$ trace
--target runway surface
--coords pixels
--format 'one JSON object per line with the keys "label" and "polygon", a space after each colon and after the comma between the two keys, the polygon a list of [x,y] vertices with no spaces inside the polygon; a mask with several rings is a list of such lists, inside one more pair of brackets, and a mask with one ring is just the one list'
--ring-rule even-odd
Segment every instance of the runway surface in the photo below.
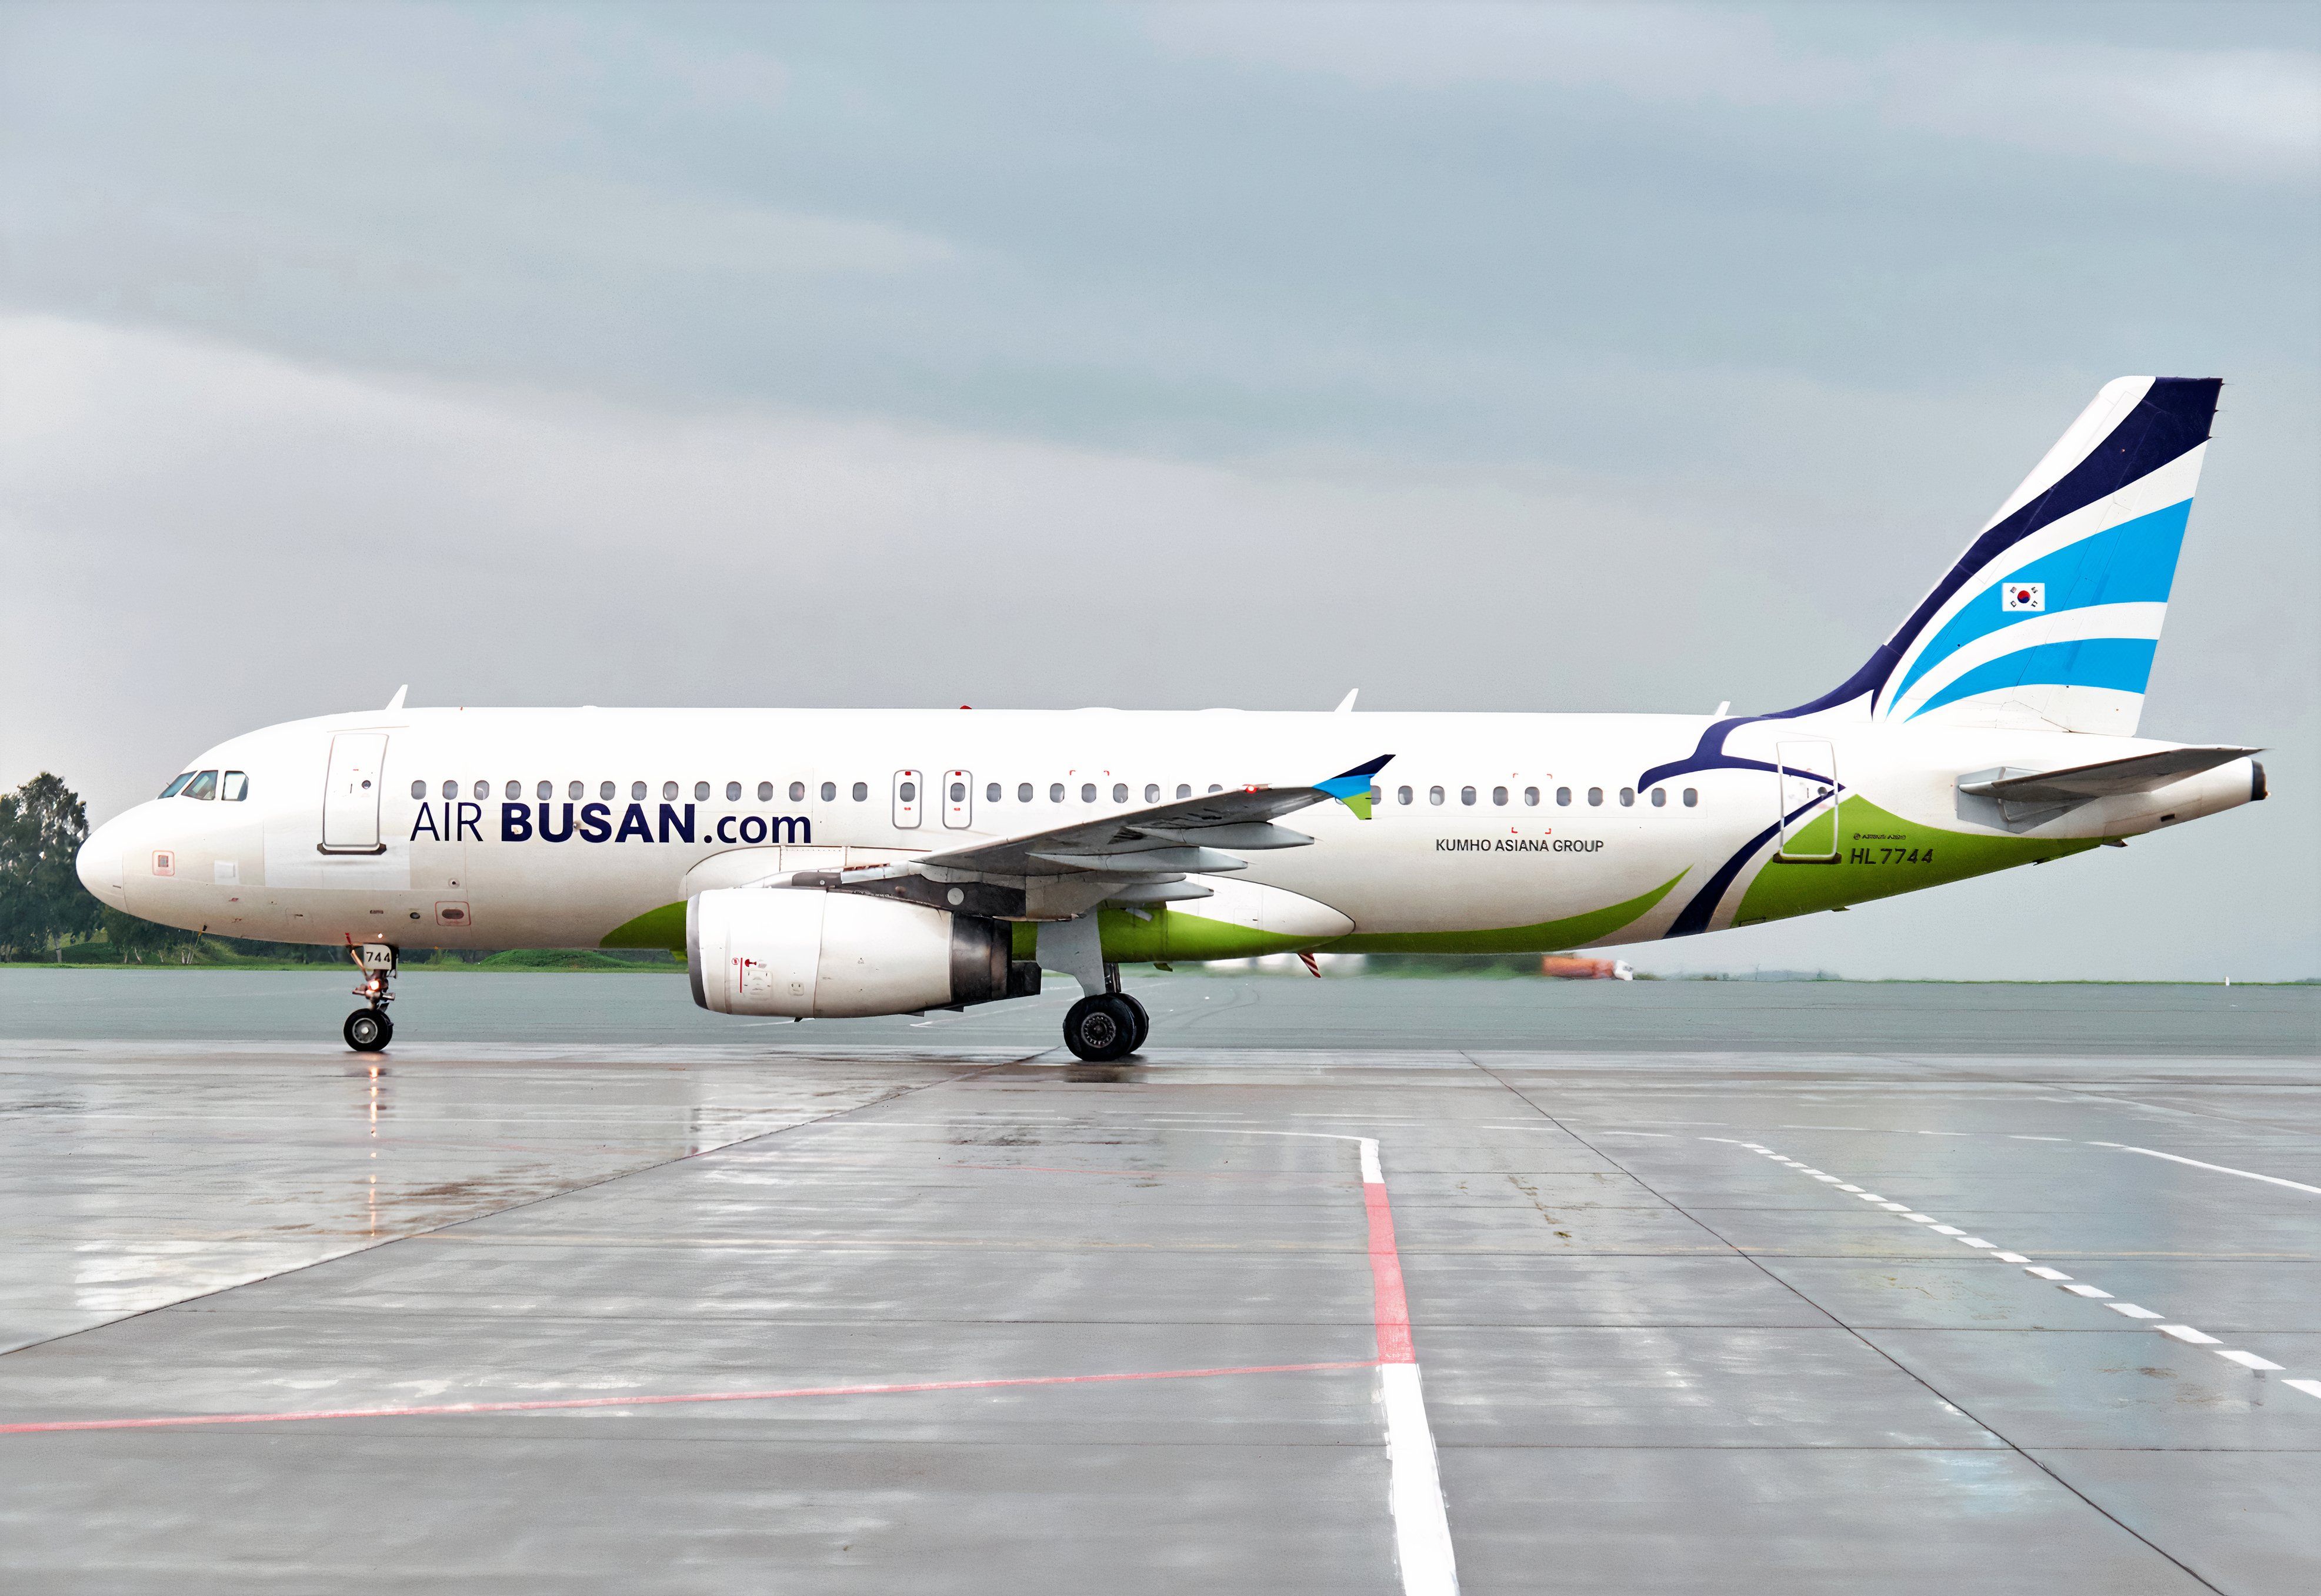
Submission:
{"label": "runway surface", "polygon": [[1131,1065],[1083,1067],[1044,1049],[1052,1014],[990,1014],[975,1025],[680,1030],[660,976],[513,976],[500,1020],[458,1018],[493,990],[455,975],[398,1007],[401,1045],[378,1062],[287,1030],[326,997],[257,975],[0,973],[0,1586],[47,1591],[2310,1591],[2321,1583],[2321,993],[2275,989],[1723,987],[1417,982],[1153,981],[1154,1047]]}

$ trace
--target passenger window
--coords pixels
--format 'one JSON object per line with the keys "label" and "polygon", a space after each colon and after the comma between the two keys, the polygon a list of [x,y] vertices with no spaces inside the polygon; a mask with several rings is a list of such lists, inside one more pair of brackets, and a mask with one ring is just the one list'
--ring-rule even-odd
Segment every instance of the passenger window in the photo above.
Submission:
{"label": "passenger window", "polygon": [[1097,799],[1097,789],[1094,784],[1083,784],[1081,790],[1081,801],[1085,803],[1094,803]]}
{"label": "passenger window", "polygon": [[1619,792],[1619,803],[1625,807],[1633,807],[1635,801],[1635,791],[1629,787],[1623,787]]}
{"label": "passenger window", "polygon": [[572,801],[579,801],[585,797],[585,783],[574,779],[568,784],[568,798]]}
{"label": "passenger window", "polygon": [[1444,802],[1444,789],[1439,785],[1435,785],[1429,788],[1429,801],[1431,804],[1441,806]]}
{"label": "passenger window", "polygon": [[827,803],[835,801],[837,794],[836,784],[826,781],[821,784],[820,796],[822,801]]}
{"label": "passenger window", "polygon": [[195,799],[207,801],[215,798],[217,771],[206,770],[198,773],[190,784],[185,788],[182,795]]}
{"label": "passenger window", "polygon": [[248,778],[245,772],[229,770],[223,774],[221,785],[221,800],[230,802],[246,801],[248,791]]}
{"label": "passenger window", "polygon": [[1027,782],[1019,784],[1017,791],[1017,801],[1021,803],[1032,803],[1034,797],[1034,790],[1032,784]]}
{"label": "passenger window", "polygon": [[948,801],[954,804],[965,802],[967,788],[963,782],[952,782],[950,787]]}
{"label": "passenger window", "polygon": [[551,783],[544,780],[537,783],[535,790],[536,798],[541,801],[550,800],[552,796],[553,788]]}
{"label": "passenger window", "polygon": [[1112,798],[1115,803],[1125,803],[1128,800],[1128,788],[1125,784],[1115,783],[1113,788]]}
{"label": "passenger window", "polygon": [[1559,806],[1570,806],[1572,802],[1572,789],[1568,786],[1559,786],[1556,790],[1556,802]]}
{"label": "passenger window", "polygon": [[1223,791],[1221,785],[1215,784],[1210,784],[1206,789],[1207,794],[1216,794]]}
{"label": "passenger window", "polygon": [[916,783],[906,781],[899,784],[897,794],[899,801],[906,805],[915,803],[917,799]]}
{"label": "passenger window", "polygon": [[[416,800],[421,800],[426,797],[427,789],[425,780],[414,780],[411,786],[411,797]],[[451,784],[447,783],[445,794],[447,798],[454,795],[451,787]]]}
{"label": "passenger window", "polygon": [[1537,807],[1541,800],[1541,790],[1535,786],[1529,786],[1524,789],[1524,802],[1526,806]]}
{"label": "passenger window", "polygon": [[1666,803],[1666,793],[1663,788],[1656,787],[1651,791],[1651,802],[1654,807],[1664,807]]}
{"label": "passenger window", "polygon": [[633,802],[644,800],[647,796],[647,784],[641,780],[632,782],[631,792],[631,798]]}
{"label": "passenger window", "polygon": [[1002,801],[1003,787],[1000,783],[993,782],[987,785],[987,802],[995,803]]}
{"label": "passenger window", "polygon": [[1600,806],[1603,803],[1604,798],[1603,790],[1599,787],[1590,787],[1588,791],[1588,802],[1590,806]]}
{"label": "passenger window", "polygon": [[1471,786],[1464,786],[1461,792],[1461,800],[1463,805],[1472,806],[1477,802],[1477,790]]}
{"label": "passenger window", "polygon": [[794,781],[789,784],[788,793],[789,801],[796,803],[805,801],[806,790],[805,782]]}
{"label": "passenger window", "polygon": [[711,793],[711,784],[705,781],[696,781],[694,789],[694,797],[696,802],[704,802],[709,800]]}
{"label": "passenger window", "polygon": [[1052,783],[1050,789],[1050,799],[1051,803],[1061,803],[1065,799],[1065,788],[1062,783]]}
{"label": "passenger window", "polygon": [[478,802],[488,800],[490,789],[488,780],[478,779],[474,784],[472,790],[473,798]]}
{"label": "passenger window", "polygon": [[1191,784],[1179,783],[1176,790],[1176,798],[1179,800],[1188,799],[1192,794]]}
{"label": "passenger window", "polygon": [[1159,803],[1160,798],[1160,787],[1156,784],[1147,784],[1144,793],[1144,802],[1149,804]]}
{"label": "passenger window", "polygon": [[1397,788],[1397,801],[1400,804],[1408,805],[1414,802],[1414,793],[1411,787],[1405,785]]}
{"label": "passenger window", "polygon": [[599,800],[608,802],[614,799],[615,794],[615,784],[608,780],[599,783]]}
{"label": "passenger window", "polygon": [[1492,792],[1492,801],[1495,805],[1505,806],[1508,801],[1508,789],[1504,786],[1496,786]]}
{"label": "passenger window", "polygon": [[159,796],[163,799],[178,795],[194,778],[196,773],[189,771],[180,775],[170,783]]}
{"label": "passenger window", "polygon": [[675,801],[678,795],[678,784],[673,780],[664,781],[662,788],[662,801]]}
{"label": "passenger window", "polygon": [[854,802],[867,802],[869,790],[866,783],[859,781],[851,784],[851,794]]}
{"label": "passenger window", "polygon": [[1687,807],[1695,807],[1698,803],[1698,793],[1696,789],[1688,787],[1682,791],[1682,803]]}
{"label": "passenger window", "polygon": [[[727,802],[738,802],[742,796],[742,788],[741,782],[730,780],[725,784],[725,798]],[[769,795],[770,789],[769,784],[762,796]]]}

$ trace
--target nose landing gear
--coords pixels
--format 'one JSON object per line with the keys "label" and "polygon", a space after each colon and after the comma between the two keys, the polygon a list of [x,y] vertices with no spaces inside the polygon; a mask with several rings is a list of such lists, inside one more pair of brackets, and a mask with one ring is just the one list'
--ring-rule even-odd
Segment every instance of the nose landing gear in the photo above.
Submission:
{"label": "nose landing gear", "polygon": [[382,1052],[392,1040],[394,1028],[386,1008],[394,1000],[389,986],[396,971],[396,951],[393,947],[381,944],[362,944],[349,950],[363,978],[353,994],[367,1000],[367,1006],[350,1013],[342,1027],[342,1035],[349,1047],[362,1054]]}

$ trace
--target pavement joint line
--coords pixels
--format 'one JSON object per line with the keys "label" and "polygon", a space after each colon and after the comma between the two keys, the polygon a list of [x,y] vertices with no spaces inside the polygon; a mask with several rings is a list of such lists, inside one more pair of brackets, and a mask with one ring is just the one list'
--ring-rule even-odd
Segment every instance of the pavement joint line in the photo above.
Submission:
{"label": "pavement joint line", "polygon": [[[2035,1265],[2021,1254],[1998,1249],[1991,1256],[2010,1264],[2025,1265],[2024,1273],[2056,1284],[2060,1290],[2088,1300],[2101,1300],[2107,1307],[2137,1321],[2159,1320],[2166,1316],[2138,1305],[2114,1300],[2110,1292],[2046,1265]],[[2217,1339],[2186,1325],[2154,1324],[2152,1328],[2186,1344],[2212,1346],[2218,1356],[2254,1373],[2280,1372],[2285,1367],[2250,1351],[2217,1347]],[[2235,1174],[2321,1194],[2321,1190],[2275,1177],[2113,1143],[2090,1143]],[[1936,1223],[1931,1216],[1907,1211],[1907,1206],[1877,1200],[1874,1194],[1861,1194],[1907,1220],[1932,1225],[1935,1232],[1950,1236],[1972,1247],[1986,1248],[1994,1245],[1980,1238],[1967,1237],[1957,1228]],[[2321,1381],[2292,1380],[2283,1383],[2307,1394],[2321,1397]],[[1818,1174],[1804,1165],[1769,1151],[1767,1156],[1802,1173]],[[2060,1140],[2064,1138],[2022,1137],[2015,1139]],[[1921,1131],[1926,1135],[1966,1133]],[[1702,1138],[1705,1141],[1728,1138]]]}

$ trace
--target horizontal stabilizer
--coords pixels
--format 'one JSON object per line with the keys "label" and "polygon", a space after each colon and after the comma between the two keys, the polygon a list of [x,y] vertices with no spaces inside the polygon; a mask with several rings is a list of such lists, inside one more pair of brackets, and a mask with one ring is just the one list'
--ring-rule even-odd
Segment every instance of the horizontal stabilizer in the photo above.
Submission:
{"label": "horizontal stabilizer", "polygon": [[2262,750],[2250,748],[2209,746],[2180,748],[2058,770],[1961,782],[1960,792],[2011,804],[2071,805],[2109,795],[2152,791]]}

